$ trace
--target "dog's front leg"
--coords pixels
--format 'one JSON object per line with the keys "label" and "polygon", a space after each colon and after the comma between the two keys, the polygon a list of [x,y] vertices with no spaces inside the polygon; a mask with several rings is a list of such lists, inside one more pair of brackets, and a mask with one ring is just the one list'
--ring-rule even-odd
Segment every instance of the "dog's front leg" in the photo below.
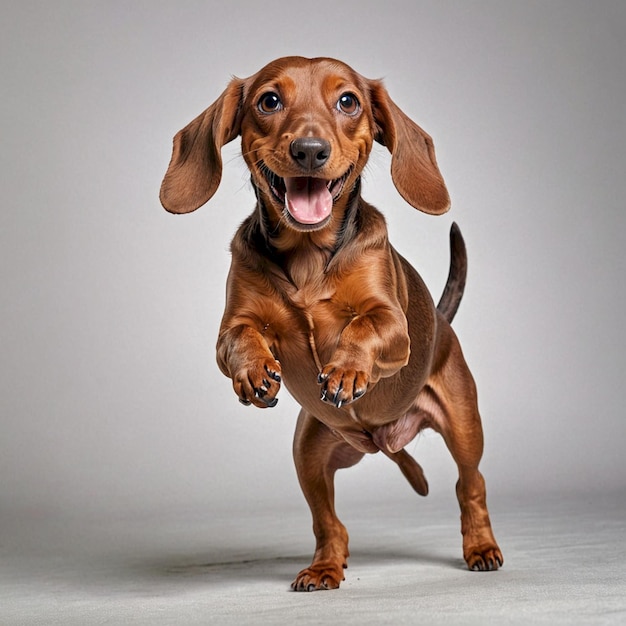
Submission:
{"label": "dog's front leg", "polygon": [[223,373],[232,380],[234,390],[242,404],[255,406],[261,408],[274,407],[277,403],[276,397],[281,385],[281,366],[271,350],[276,338],[274,323],[282,314],[277,304],[278,299],[259,286],[265,284],[263,277],[253,271],[242,267],[236,255],[234,255],[227,283],[225,311],[221,323],[217,345],[217,363]]}
{"label": "dog's front leg", "polygon": [[260,408],[274,407],[277,403],[276,395],[280,387],[281,379],[281,365],[273,356],[263,336],[256,329],[242,324],[229,329],[220,334],[217,347],[217,358],[219,367],[225,375],[231,378],[235,392],[244,405],[252,404]]}
{"label": "dog's front leg", "polygon": [[318,380],[322,387],[321,399],[338,407],[356,400],[366,393],[367,389],[381,378],[393,375],[408,362],[410,351],[410,342],[406,319],[401,309],[384,303],[380,303],[352,319],[342,332],[338,344],[330,361],[321,371]]}

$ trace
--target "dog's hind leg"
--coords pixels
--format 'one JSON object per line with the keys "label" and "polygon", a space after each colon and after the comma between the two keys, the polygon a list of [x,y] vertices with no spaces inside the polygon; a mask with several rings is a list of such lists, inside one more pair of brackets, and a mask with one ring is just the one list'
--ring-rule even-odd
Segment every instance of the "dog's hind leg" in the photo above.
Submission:
{"label": "dog's hind leg", "polygon": [[458,467],[459,477],[456,490],[461,512],[461,530],[463,537],[463,554],[469,569],[475,571],[497,570],[503,563],[503,558],[493,534],[486,502],[486,491],[484,479],[478,468],[483,450],[483,432],[477,404],[477,396],[474,381],[466,364],[456,337],[448,326],[444,340],[450,343],[446,360],[430,378],[427,385],[430,403],[435,401],[439,408],[433,412],[432,427],[442,435]]}
{"label": "dog's hind leg", "polygon": [[338,588],[344,577],[343,570],[347,567],[348,549],[348,533],[336,514],[334,504],[334,475],[337,469],[349,467],[355,464],[363,457],[364,453],[359,451],[334,434],[331,430],[302,409],[298,420],[294,441],[294,458],[301,487],[312,513],[314,534],[316,538],[316,549],[311,565],[297,575],[291,586],[295,591],[309,591]]}

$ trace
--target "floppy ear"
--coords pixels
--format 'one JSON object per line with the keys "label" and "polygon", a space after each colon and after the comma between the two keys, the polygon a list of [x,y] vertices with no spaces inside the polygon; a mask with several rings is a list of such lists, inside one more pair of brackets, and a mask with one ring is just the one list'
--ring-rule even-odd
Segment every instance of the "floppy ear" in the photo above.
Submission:
{"label": "floppy ear", "polygon": [[221,147],[236,138],[240,132],[241,103],[243,98],[243,80],[233,79],[222,94],[211,106],[175,135],[173,143],[173,151],[170,163],[161,186],[160,199],[164,208],[173,213],[187,213],[195,210],[207,202],[213,195],[219,186],[222,170]]}
{"label": "floppy ear", "polygon": [[370,85],[374,118],[377,128],[375,140],[387,147],[392,155],[391,173],[394,184],[403,198],[414,207],[429,214],[438,215],[445,213],[450,208],[450,199],[442,176],[437,166],[434,147],[431,137],[409,118],[401,110],[391,99],[380,81],[371,81]]}

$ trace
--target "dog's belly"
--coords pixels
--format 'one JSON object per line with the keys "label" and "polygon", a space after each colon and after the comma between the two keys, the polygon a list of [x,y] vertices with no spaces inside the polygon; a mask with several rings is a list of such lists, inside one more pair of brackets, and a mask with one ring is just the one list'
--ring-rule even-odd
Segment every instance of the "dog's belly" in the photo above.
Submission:
{"label": "dog's belly", "polygon": [[[321,368],[331,362],[342,332],[354,317],[349,308],[336,302],[332,297],[319,299],[319,294],[308,294],[306,290],[300,290],[294,308],[286,309],[274,336],[273,350],[281,365],[284,384],[301,407],[340,435],[354,447],[365,452],[378,452],[381,443],[388,449],[409,441],[427,424],[424,413],[417,410],[416,401],[428,377],[434,336],[434,308],[410,312],[408,317],[412,338],[410,365],[370,386],[366,394],[357,400],[340,408],[321,400],[321,389],[318,378]],[[372,439],[378,431],[377,443]],[[360,364],[354,363],[355,370]]]}
{"label": "dog's belly", "polygon": [[391,452],[401,449],[421,430],[429,425],[428,415],[418,410],[416,402],[424,382],[402,370],[393,376],[380,380],[362,397],[350,404],[338,408],[321,400],[321,388],[317,380],[319,369],[318,358],[322,365],[326,363],[324,357],[330,358],[332,351],[327,355],[325,350],[318,352],[315,343],[310,343],[308,338],[293,334],[288,342],[280,342],[276,353],[281,364],[284,384],[297,402],[306,412],[315,417],[357,450],[370,453],[377,452],[383,447]]}
{"label": "dog's belly", "polygon": [[[339,438],[361,452],[368,453],[375,453],[381,450],[394,453],[404,448],[421,430],[432,426],[432,415],[421,407],[419,388],[414,390],[414,400],[408,408],[403,405],[396,408],[387,406],[386,410],[380,408],[380,399],[388,397],[388,390],[382,388],[393,382],[389,379],[382,380],[361,398],[350,404],[338,408],[321,400],[319,384],[300,379],[303,369],[301,360],[297,370],[296,385],[290,375],[291,367],[283,367],[284,380],[286,387],[297,402],[305,411],[326,425]],[[313,373],[315,378],[316,369],[312,361],[306,369]]]}

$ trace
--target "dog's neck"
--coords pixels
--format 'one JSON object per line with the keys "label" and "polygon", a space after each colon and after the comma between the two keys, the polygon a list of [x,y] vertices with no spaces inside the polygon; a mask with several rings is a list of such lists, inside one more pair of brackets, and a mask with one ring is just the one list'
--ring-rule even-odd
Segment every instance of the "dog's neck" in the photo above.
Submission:
{"label": "dog's neck", "polygon": [[253,182],[257,198],[257,206],[255,212],[246,220],[244,237],[249,243],[249,247],[262,255],[253,263],[267,264],[269,274],[278,273],[297,289],[308,283],[319,281],[326,273],[336,258],[336,253],[344,247],[355,235],[358,229],[360,198],[360,179],[357,179],[351,190],[333,208],[332,220],[321,230],[307,232],[299,231],[288,225],[283,215],[278,215],[274,205]]}

